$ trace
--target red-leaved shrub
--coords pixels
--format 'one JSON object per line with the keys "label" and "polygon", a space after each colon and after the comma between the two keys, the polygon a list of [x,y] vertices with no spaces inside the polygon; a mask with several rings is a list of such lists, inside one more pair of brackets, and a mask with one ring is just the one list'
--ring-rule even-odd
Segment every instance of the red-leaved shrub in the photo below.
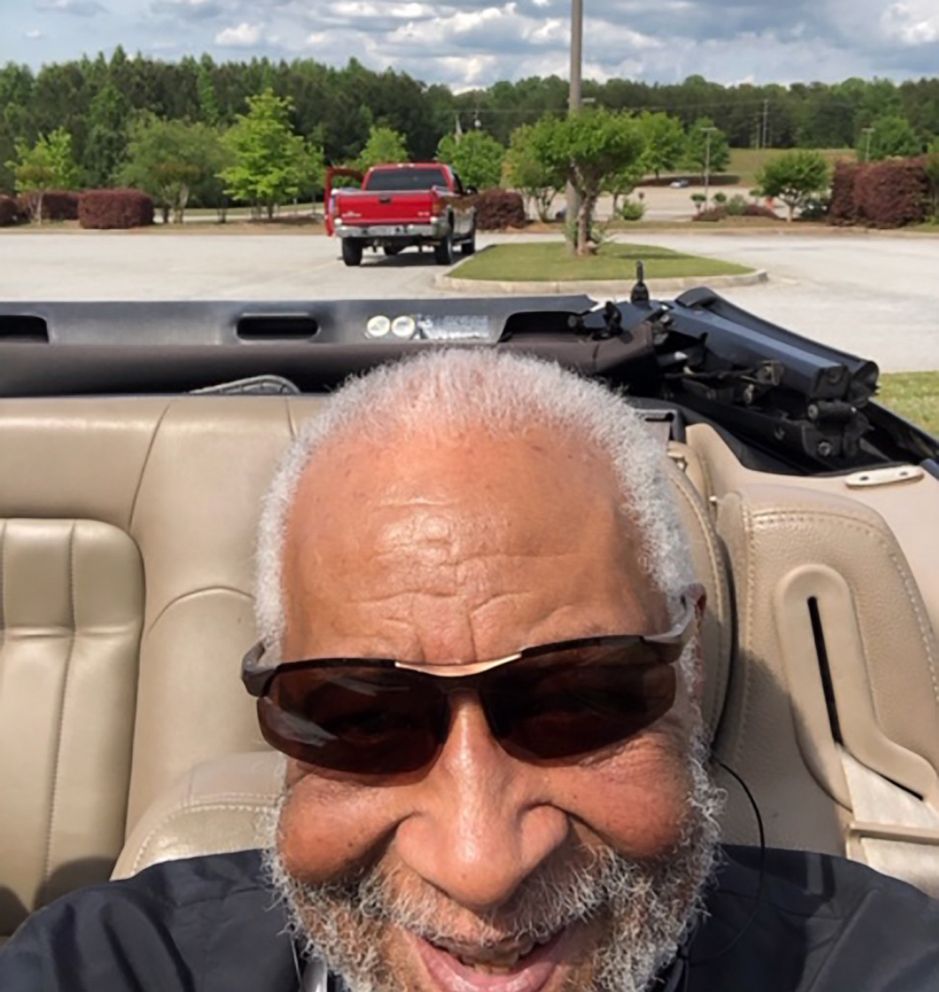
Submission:
{"label": "red-leaved shrub", "polygon": [[0,194],[0,227],[6,226],[10,226],[21,223],[26,219],[24,216],[17,199],[11,196]]}
{"label": "red-leaved shrub", "polygon": [[79,221],[82,228],[101,229],[123,229],[151,225],[154,217],[154,205],[151,197],[135,189],[105,189],[87,191],[81,194],[79,202]]}
{"label": "red-leaved shrub", "polygon": [[893,228],[924,221],[928,212],[929,184],[922,158],[908,158],[861,164],[839,162],[835,170],[829,219],[829,223],[842,225],[861,224],[878,228]]}
{"label": "red-leaved shrub", "polygon": [[747,203],[743,209],[741,216],[752,217],[760,217],[779,221],[783,219],[771,208],[760,203]]}
{"label": "red-leaved shrub", "polygon": [[728,216],[728,212],[725,206],[718,205],[699,211],[693,215],[692,220],[698,222],[717,222],[723,220]]}
{"label": "red-leaved shrub", "polygon": [[497,188],[480,191],[474,198],[476,209],[476,225],[479,230],[497,230],[509,227],[522,227],[527,223],[523,199],[519,193]]}
{"label": "red-leaved shrub", "polygon": [[[79,208],[79,194],[75,192],[62,190],[49,190],[42,194],[42,220],[58,221],[77,220]],[[21,193],[18,199],[22,211],[31,218],[35,216],[37,204],[40,196],[38,192]]]}
{"label": "red-leaved shrub", "polygon": [[861,169],[855,184],[855,198],[860,216],[868,226],[881,228],[893,228],[912,223],[920,223],[926,219],[929,187],[922,159],[890,160],[866,165]]}
{"label": "red-leaved shrub", "polygon": [[855,188],[857,177],[861,167],[858,163],[843,159],[837,161],[834,168],[831,192],[831,200],[828,215],[828,223],[834,225],[851,225],[858,222],[858,212],[855,196]]}

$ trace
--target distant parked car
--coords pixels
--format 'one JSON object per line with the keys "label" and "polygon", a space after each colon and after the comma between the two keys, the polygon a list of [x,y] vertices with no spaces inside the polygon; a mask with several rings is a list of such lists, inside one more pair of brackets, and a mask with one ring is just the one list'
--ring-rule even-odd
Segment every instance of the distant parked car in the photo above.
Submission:
{"label": "distant parked car", "polygon": [[689,187],[689,181],[686,179],[677,179],[669,183],[670,188],[680,189]]}

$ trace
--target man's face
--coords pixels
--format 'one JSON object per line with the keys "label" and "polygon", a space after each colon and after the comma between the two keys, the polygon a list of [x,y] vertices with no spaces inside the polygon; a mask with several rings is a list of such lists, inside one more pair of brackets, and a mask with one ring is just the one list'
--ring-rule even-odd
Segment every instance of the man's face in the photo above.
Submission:
{"label": "man's face", "polygon": [[[292,761],[279,825],[277,860],[297,916],[314,943],[360,988],[436,992],[555,992],[625,981],[622,947],[611,965],[610,945],[634,942],[633,973],[659,966],[691,912],[708,855],[702,852],[704,829],[690,810],[689,727],[694,706],[682,685],[672,711],[624,745],[587,757],[545,767],[512,757],[493,739],[478,700],[470,693],[452,696],[450,735],[432,767],[404,781],[338,776]],[[535,429],[509,439],[458,436],[370,447],[353,440],[321,451],[303,476],[288,523],[284,560],[286,631],[282,657],[384,657],[443,665],[502,657],[522,647],[596,634],[661,632],[670,625],[662,597],[651,589],[640,564],[641,550],[617,511],[617,490],[609,467],[582,446]]]}

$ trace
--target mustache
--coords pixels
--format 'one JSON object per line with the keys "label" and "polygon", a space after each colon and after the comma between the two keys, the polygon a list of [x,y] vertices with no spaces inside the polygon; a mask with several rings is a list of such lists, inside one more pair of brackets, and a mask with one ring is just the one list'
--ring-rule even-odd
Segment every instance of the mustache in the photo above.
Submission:
{"label": "mustache", "polygon": [[491,913],[479,914],[455,905],[448,897],[427,885],[404,884],[401,870],[376,868],[337,884],[311,886],[301,883],[303,900],[325,899],[333,904],[340,903],[376,924],[394,925],[436,944],[470,944],[487,949],[517,943],[545,941],[566,927],[592,919],[607,905],[612,895],[636,879],[637,868],[610,849],[589,850],[580,848],[568,852],[563,862],[556,858],[528,877],[510,901]]}

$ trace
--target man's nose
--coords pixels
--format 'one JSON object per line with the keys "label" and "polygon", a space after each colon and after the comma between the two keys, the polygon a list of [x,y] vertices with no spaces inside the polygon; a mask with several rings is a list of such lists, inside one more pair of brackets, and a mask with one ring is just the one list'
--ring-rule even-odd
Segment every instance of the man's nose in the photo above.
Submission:
{"label": "man's nose", "polygon": [[456,695],[451,700],[453,715],[448,739],[435,764],[416,790],[414,812],[399,826],[395,839],[395,850],[407,866],[459,904],[476,912],[492,911],[509,900],[523,881],[565,842],[569,828],[568,814],[550,804],[547,770],[515,760],[504,751],[492,735],[478,699],[471,695]]}

